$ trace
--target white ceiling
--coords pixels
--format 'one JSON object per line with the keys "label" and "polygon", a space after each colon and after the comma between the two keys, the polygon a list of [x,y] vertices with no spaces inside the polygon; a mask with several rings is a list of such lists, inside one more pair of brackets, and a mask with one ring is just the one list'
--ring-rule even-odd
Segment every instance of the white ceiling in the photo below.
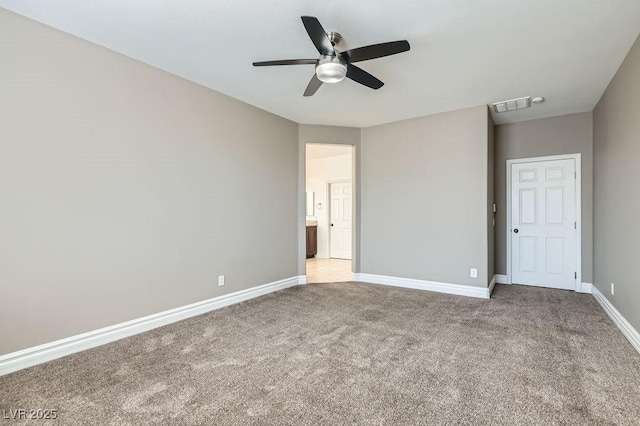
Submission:
{"label": "white ceiling", "polygon": [[351,154],[352,150],[351,146],[340,145],[320,144],[312,144],[308,143],[310,144],[306,144],[306,160],[312,160],[322,158],[332,157],[337,156]]}
{"label": "white ceiling", "polygon": [[[155,66],[297,122],[361,127],[480,105],[522,96],[544,96],[548,101],[526,110],[493,115],[498,124],[589,110],[593,108],[640,32],[640,0],[426,0],[385,1],[337,0],[272,0],[268,1],[206,0],[0,0],[1,6]],[[316,15],[327,31],[339,31],[344,37],[341,49],[401,39],[410,40],[411,52],[357,64],[387,83],[376,92],[349,80],[333,85],[324,84],[313,97],[303,98],[302,94],[313,73],[313,65],[283,67],[253,68],[252,61],[297,58],[314,58],[318,56],[301,23],[300,15]]]}

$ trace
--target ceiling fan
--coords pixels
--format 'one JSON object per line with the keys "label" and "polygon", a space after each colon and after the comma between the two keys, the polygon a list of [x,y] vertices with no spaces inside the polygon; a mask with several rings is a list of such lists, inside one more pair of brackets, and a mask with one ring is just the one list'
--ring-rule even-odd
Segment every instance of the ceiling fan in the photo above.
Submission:
{"label": "ceiling fan", "polygon": [[252,66],[306,65],[304,64],[315,65],[315,72],[305,91],[303,96],[313,96],[323,83],[336,83],[341,81],[346,77],[361,84],[376,90],[383,86],[383,82],[367,72],[352,64],[355,62],[364,61],[404,52],[410,50],[410,46],[407,40],[389,42],[365,46],[340,52],[335,47],[343,38],[338,32],[326,33],[317,18],[309,16],[302,16],[302,21],[309,36],[320,54],[319,59],[297,59],[254,62]]}

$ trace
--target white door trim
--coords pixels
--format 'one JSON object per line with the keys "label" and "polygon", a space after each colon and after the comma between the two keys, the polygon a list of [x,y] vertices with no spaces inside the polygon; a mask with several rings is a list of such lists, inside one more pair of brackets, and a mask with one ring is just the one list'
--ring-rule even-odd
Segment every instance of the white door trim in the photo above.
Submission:
{"label": "white door trim", "polygon": [[512,159],[506,161],[507,204],[506,211],[506,247],[507,265],[506,284],[512,284],[511,247],[511,234],[512,230],[511,217],[511,168],[513,164],[572,159],[575,161],[576,181],[575,189],[577,228],[581,232],[577,232],[576,239],[576,271],[577,275],[574,290],[581,291],[582,276],[581,272],[582,256],[582,222],[581,208],[582,204],[581,195],[581,153],[576,154],[558,155],[552,156]]}
{"label": "white door trim", "polygon": [[353,234],[355,230],[354,216],[353,211],[353,206],[355,202],[355,194],[353,190],[353,183],[352,179],[342,179],[340,180],[330,180],[326,182],[327,206],[327,210],[326,214],[327,218],[327,231],[328,253],[328,258],[331,259],[331,211],[332,207],[331,202],[331,185],[341,183],[351,183],[352,211],[351,236],[351,250],[352,256],[351,260],[353,263]]}

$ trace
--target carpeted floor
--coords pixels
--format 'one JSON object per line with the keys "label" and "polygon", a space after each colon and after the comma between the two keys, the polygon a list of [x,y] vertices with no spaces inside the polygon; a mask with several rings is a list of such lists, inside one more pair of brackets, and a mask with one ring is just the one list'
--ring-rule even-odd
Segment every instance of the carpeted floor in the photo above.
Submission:
{"label": "carpeted floor", "polygon": [[[472,424],[533,425],[570,424],[581,425],[640,424],[640,357],[608,318],[591,295],[522,286],[497,286],[491,300],[486,300],[358,283],[298,286],[12,374],[0,378],[0,409],[58,409],[58,420],[51,424],[302,424]],[[0,418],[0,422],[17,425],[21,422]]]}

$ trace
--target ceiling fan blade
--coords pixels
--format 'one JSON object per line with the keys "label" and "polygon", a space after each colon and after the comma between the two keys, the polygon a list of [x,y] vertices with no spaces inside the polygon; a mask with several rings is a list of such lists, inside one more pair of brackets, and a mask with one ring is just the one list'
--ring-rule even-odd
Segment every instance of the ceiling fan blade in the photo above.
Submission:
{"label": "ceiling fan blade", "polygon": [[317,59],[292,59],[288,60],[275,60],[271,61],[253,62],[253,66],[268,66],[289,65],[302,65],[311,64],[315,65],[317,63]]}
{"label": "ceiling fan blade", "polygon": [[303,96],[307,97],[309,96],[313,96],[319,88],[323,83],[323,82],[319,80],[315,72],[305,91]]}
{"label": "ceiling fan blade", "polygon": [[354,81],[371,88],[376,90],[382,87],[384,83],[378,79],[367,72],[356,66],[352,64],[348,64],[346,77]]}
{"label": "ceiling fan blade", "polygon": [[301,18],[308,34],[318,51],[323,55],[334,55],[335,51],[327,34],[321,25],[317,18],[309,16],[302,16]]}
{"label": "ceiling fan blade", "polygon": [[341,54],[349,63],[368,60],[401,53],[410,50],[410,46],[407,40],[402,40],[400,41],[395,41],[360,47],[359,48],[351,49],[341,53]]}

